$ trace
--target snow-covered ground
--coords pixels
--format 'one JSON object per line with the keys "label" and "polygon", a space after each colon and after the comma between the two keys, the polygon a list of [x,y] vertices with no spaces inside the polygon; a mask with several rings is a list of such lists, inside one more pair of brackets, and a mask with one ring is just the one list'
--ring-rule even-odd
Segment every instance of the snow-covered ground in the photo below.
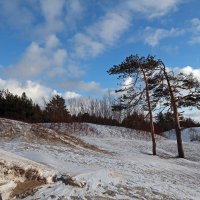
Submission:
{"label": "snow-covered ground", "polygon": [[[104,126],[89,124],[85,124],[73,131],[74,136],[78,137],[86,143],[96,146],[105,151],[98,151],[94,148],[86,148],[59,143],[43,143],[37,140],[28,141],[16,138],[9,140],[5,138],[1,139],[0,144],[0,148],[4,150],[0,152],[0,161],[4,160],[12,163],[18,160],[21,167],[28,165],[25,163],[34,163],[33,167],[39,170],[42,175],[49,176],[48,172],[55,173],[59,178],[63,175],[69,175],[74,180],[81,184],[81,187],[71,185],[67,185],[60,181],[39,186],[32,194],[24,198],[25,200],[40,199],[60,199],[84,199],[88,200],[133,199],[153,200],[160,199],[164,200],[179,199],[181,200],[192,199],[200,200],[200,143],[186,142],[183,143],[186,159],[180,159],[176,157],[177,155],[176,141],[166,139],[161,137],[157,137],[157,156],[151,156],[151,150],[152,146],[149,134],[124,128]],[[0,184],[0,193],[3,193],[4,184]],[[68,126],[62,125],[62,131]],[[14,154],[4,153],[5,151],[15,153]],[[68,128],[67,132],[73,132]],[[6,175],[0,175],[6,179]]]}
{"label": "snow-covered ground", "polygon": [[[187,128],[182,130],[181,134],[182,136],[182,140],[185,142],[200,142],[200,127],[193,127],[191,128]],[[169,139],[176,140],[176,136],[174,128],[173,130],[168,131],[163,133],[163,136]]]}

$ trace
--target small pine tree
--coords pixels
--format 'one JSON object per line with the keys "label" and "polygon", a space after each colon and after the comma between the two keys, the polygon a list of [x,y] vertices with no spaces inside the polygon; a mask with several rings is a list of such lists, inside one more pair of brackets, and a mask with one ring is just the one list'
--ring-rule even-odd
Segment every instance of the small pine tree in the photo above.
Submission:
{"label": "small pine tree", "polygon": [[49,103],[47,103],[45,110],[46,115],[47,117],[47,121],[54,122],[68,122],[70,117],[70,113],[69,112],[66,108],[65,102],[64,98],[58,95],[54,95],[56,96],[53,96]]}

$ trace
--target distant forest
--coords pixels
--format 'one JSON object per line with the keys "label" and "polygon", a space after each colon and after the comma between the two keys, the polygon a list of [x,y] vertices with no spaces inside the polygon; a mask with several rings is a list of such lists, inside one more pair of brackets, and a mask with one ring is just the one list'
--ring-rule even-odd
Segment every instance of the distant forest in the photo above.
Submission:
{"label": "distant forest", "polygon": [[[28,97],[25,92],[20,96],[13,94],[7,90],[0,90],[0,117],[5,118],[13,119],[31,123],[56,123],[60,122],[71,123],[77,122],[79,123],[83,122],[99,124],[103,125],[120,126],[135,129],[146,131],[150,131],[149,120],[145,116],[145,114],[136,110],[132,112],[128,112],[124,113],[115,111],[112,110],[113,99],[110,94],[106,96],[99,100],[95,99],[88,98],[87,101],[80,98],[67,101],[65,101],[63,97],[58,95],[54,95],[48,102],[44,102],[44,107],[39,106],[38,104],[34,103],[32,99]],[[168,130],[173,129],[173,118],[171,113],[167,112],[168,113],[159,113],[156,118],[155,123],[155,130],[157,134]],[[182,116],[181,125],[183,127],[195,127],[200,126],[200,123],[198,123],[189,118],[183,118]]]}

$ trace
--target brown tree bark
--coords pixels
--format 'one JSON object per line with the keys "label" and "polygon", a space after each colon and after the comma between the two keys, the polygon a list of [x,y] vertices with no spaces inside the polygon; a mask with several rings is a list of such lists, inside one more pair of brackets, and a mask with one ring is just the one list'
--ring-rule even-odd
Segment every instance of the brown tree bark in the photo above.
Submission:
{"label": "brown tree bark", "polygon": [[171,100],[171,104],[173,111],[175,127],[177,141],[178,155],[180,158],[184,158],[184,152],[182,142],[181,131],[180,122],[179,118],[177,105],[176,98],[175,98],[173,90],[169,79],[168,75],[166,71],[166,68],[164,64],[162,64],[163,66],[163,70],[165,78],[167,82],[168,87]]}
{"label": "brown tree bark", "polygon": [[141,67],[141,70],[143,74],[146,88],[146,95],[148,106],[149,113],[150,119],[151,137],[152,135],[152,151],[153,155],[156,155],[156,148],[155,133],[153,119],[152,108],[150,100],[149,90],[149,86],[147,81],[147,77],[144,70]]}

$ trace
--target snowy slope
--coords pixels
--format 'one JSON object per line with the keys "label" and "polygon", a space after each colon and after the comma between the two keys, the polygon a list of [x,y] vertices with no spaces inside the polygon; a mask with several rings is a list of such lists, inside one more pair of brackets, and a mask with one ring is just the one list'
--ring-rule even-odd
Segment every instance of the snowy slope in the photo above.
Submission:
{"label": "snowy slope", "polygon": [[[92,136],[100,138],[105,137],[113,138],[111,137],[117,138],[132,139],[132,138],[136,139],[147,140],[151,140],[151,136],[150,132],[146,132],[139,130],[135,130],[127,128],[121,127],[110,126],[93,124],[89,123],[81,123],[67,124],[61,123],[60,125],[56,123],[57,124],[51,124],[48,123],[44,124],[39,124],[46,128],[50,128],[53,130],[58,131],[62,133],[68,133],[77,136]],[[158,139],[162,139],[162,137],[158,135],[156,135],[157,140]]]}
{"label": "snowy slope", "polygon": [[[114,199],[137,199],[152,200],[161,199],[165,200],[178,199],[182,200],[187,199],[196,200],[200,200],[200,154],[200,147],[199,143],[184,143],[186,159],[176,159],[177,153],[176,141],[165,139],[161,137],[157,137],[157,152],[158,156],[151,156],[151,143],[150,136],[145,133],[117,127],[102,126],[98,125],[84,124],[81,129],[79,126],[74,129],[74,134],[87,143],[94,145],[106,151],[98,151],[86,148],[79,148],[75,146],[67,146],[63,144],[49,143],[32,143],[28,141],[20,140],[8,140],[4,139],[0,141],[0,148],[14,153],[18,155],[34,161],[34,163],[42,163],[42,166],[46,165],[47,169],[51,169],[59,176],[64,175],[68,175],[78,182],[82,183],[82,187],[70,185],[66,185],[61,181],[41,186],[32,194],[26,197],[25,200],[40,199],[60,199],[82,199],[91,200]],[[65,132],[72,132],[68,128]],[[63,125],[62,130],[68,126]]]}
{"label": "snowy slope", "polygon": [[[185,142],[189,142],[200,141],[200,127],[191,127],[193,128],[189,128],[183,129],[181,134],[182,136],[182,140]],[[163,136],[169,139],[176,140],[176,135],[175,130],[172,130],[162,133]]]}
{"label": "snowy slope", "polygon": [[8,152],[1,149],[0,150],[0,193],[2,196],[3,200],[5,199],[9,199],[9,196],[12,190],[16,187],[18,182],[23,182],[27,179],[41,180],[41,182],[50,183],[52,183],[52,179],[53,177],[56,173],[56,171],[51,168],[36,162],[34,162],[23,157]]}

